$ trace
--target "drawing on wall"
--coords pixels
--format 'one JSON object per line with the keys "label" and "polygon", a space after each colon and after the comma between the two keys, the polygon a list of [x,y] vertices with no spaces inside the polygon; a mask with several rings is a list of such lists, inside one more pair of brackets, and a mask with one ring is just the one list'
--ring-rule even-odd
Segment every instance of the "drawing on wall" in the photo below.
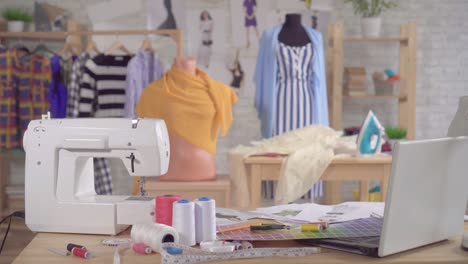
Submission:
{"label": "drawing on wall", "polygon": [[236,55],[234,59],[232,64],[228,67],[229,72],[231,72],[232,78],[230,84],[231,87],[235,90],[238,95],[244,87],[244,71],[243,71],[241,63],[239,59],[239,49],[236,50]]}
{"label": "drawing on wall", "polygon": [[213,20],[209,12],[205,10],[203,10],[200,15],[200,26],[201,40],[197,56],[198,63],[206,68],[209,68],[210,58],[211,58],[213,41],[212,35],[213,29]]}
{"label": "drawing on wall", "polygon": [[240,48],[245,48],[258,47],[262,31],[267,26],[269,14],[274,8],[275,1],[267,0],[230,0],[231,20],[232,30],[232,37],[233,45]]}
{"label": "drawing on wall", "polygon": [[259,31],[258,31],[256,15],[257,5],[256,0],[244,0],[243,5],[245,20],[245,24],[244,24],[246,32],[246,38],[247,42],[246,47],[249,48],[250,46],[250,30],[251,28],[254,32],[256,36],[257,41],[260,41]]}
{"label": "drawing on wall", "polygon": [[151,30],[156,29],[180,29],[184,28],[185,22],[185,5],[184,0],[148,0],[148,6],[147,13],[148,11],[147,22],[147,28]]}

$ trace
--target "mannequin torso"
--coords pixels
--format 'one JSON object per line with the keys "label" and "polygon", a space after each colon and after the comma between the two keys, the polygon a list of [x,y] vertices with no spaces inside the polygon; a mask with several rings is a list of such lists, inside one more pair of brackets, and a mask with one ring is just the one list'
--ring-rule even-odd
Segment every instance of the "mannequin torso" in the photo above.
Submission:
{"label": "mannequin torso", "polygon": [[[170,150],[171,152],[168,173],[158,178],[164,181],[193,181],[214,180],[216,176],[215,158],[212,154],[205,150],[189,143],[181,137],[169,132],[170,146]],[[174,64],[175,66],[183,70],[192,74],[196,74],[196,63],[195,59],[188,57],[176,57]]]}
{"label": "mannequin torso", "polygon": [[287,14],[285,20],[285,21],[279,34],[278,39],[280,42],[289,46],[304,46],[311,42],[309,38],[307,33],[301,23],[301,14]]}

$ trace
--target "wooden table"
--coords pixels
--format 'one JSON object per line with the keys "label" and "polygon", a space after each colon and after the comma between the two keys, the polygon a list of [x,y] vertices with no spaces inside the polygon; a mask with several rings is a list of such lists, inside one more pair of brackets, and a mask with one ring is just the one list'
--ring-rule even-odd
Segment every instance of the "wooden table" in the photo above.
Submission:
{"label": "wooden table", "polygon": [[[75,263],[113,263],[113,258],[114,248],[101,245],[101,240],[110,237],[106,236],[85,235],[53,234],[39,233],[15,260],[13,264],[37,264],[46,263],[50,264]],[[396,263],[400,264],[407,263],[419,264],[430,263],[446,263],[450,264],[461,263],[468,263],[468,251],[463,251],[460,247],[460,237],[454,239],[419,248],[395,255],[379,259],[343,252],[323,249],[324,252],[306,257],[290,258],[275,258],[275,263],[296,263],[298,264],[321,263]],[[47,250],[48,247],[65,248],[66,244],[70,242],[86,246],[91,251],[95,254],[95,258],[85,260],[77,257],[71,256],[65,257],[53,254]],[[135,254],[131,249],[123,252],[121,263],[150,263],[152,264],[161,263],[160,255],[156,254],[142,256]],[[293,241],[285,242],[266,242],[254,244],[254,247],[274,246],[301,246]],[[226,261],[221,263],[272,263],[272,259],[250,259]],[[120,237],[128,237],[128,232],[124,232]],[[465,223],[465,230],[468,230],[468,223]]]}
{"label": "wooden table", "polygon": [[[390,175],[392,157],[387,155],[370,157],[336,157],[322,175],[321,180],[326,181],[325,188],[325,204],[337,204],[341,202],[341,181],[360,181],[360,201],[368,201],[369,182],[372,180],[378,180],[381,182],[382,200],[385,201],[388,179]],[[247,170],[251,198],[250,205],[254,208],[261,207],[261,184],[262,180],[269,180],[276,181],[279,177],[282,163],[284,158],[258,157],[249,157],[244,160],[244,164],[247,166]]]}

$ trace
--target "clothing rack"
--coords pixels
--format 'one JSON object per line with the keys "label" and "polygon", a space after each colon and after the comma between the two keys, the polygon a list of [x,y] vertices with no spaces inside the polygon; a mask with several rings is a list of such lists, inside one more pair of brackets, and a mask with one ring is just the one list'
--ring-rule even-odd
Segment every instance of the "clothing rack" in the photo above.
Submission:
{"label": "clothing rack", "polygon": [[177,45],[177,56],[183,56],[182,34],[181,30],[174,29],[152,30],[108,30],[86,31],[81,31],[78,23],[74,21],[69,21],[67,25],[67,31],[55,32],[0,32],[0,39],[11,38],[40,39],[61,40],[68,41],[72,44],[79,47],[81,51],[81,36],[106,35],[113,35],[117,36],[126,35],[165,35],[171,37]]}

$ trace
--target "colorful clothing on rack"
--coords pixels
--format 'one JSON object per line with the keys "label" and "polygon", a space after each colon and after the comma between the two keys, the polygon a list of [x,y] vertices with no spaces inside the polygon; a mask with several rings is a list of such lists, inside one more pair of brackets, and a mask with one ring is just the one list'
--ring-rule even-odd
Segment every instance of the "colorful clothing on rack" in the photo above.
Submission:
{"label": "colorful clothing on rack", "polygon": [[62,64],[60,56],[54,55],[51,59],[52,79],[48,95],[50,106],[50,112],[52,118],[66,118],[67,96],[67,89],[65,85],[62,81],[62,65],[66,65],[67,62],[63,63]]}
{"label": "colorful clothing on rack", "polygon": [[9,148],[14,148],[21,147],[22,143],[22,137],[28,125],[31,120],[41,118],[41,115],[49,111],[49,102],[47,96],[48,91],[51,81],[51,69],[49,59],[35,54],[28,54],[21,57],[16,49],[11,49],[0,54],[0,86],[2,95],[0,99],[0,131],[0,147]]}
{"label": "colorful clothing on rack", "polygon": [[79,117],[125,117],[126,87],[126,80],[127,66],[132,56],[98,55],[87,61],[85,65],[82,81],[80,87],[80,94]]}
{"label": "colorful clothing on rack", "polygon": [[164,68],[162,63],[158,56],[152,52],[140,50],[130,61],[127,68],[126,89],[125,116],[131,118],[136,117],[134,109],[142,93],[144,88],[148,86],[152,82],[161,78],[164,73]]}
{"label": "colorful clothing on rack", "polygon": [[83,75],[85,63],[94,56],[88,52],[84,52],[75,60],[72,66],[70,77],[70,81],[68,86],[67,109],[67,117],[75,118],[79,116],[80,90],[80,83]]}

